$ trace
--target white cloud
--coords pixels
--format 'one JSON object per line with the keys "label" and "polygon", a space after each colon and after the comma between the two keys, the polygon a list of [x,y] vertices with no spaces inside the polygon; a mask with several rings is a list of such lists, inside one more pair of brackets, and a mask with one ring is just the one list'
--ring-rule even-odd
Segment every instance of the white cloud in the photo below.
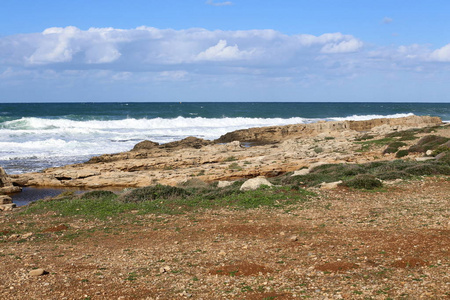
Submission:
{"label": "white cloud", "polygon": [[191,81],[201,78],[237,78],[267,78],[279,82],[281,78],[288,78],[292,83],[318,80],[322,78],[352,78],[357,75],[381,70],[405,70],[413,72],[434,72],[440,65],[447,66],[444,62],[450,62],[450,44],[438,49],[431,49],[429,45],[418,45],[379,47],[365,43],[356,37],[339,33],[326,33],[317,36],[309,34],[287,35],[274,30],[247,30],[227,31],[196,28],[182,30],[162,29],[143,26],[133,29],[97,28],[82,30],[75,27],[49,28],[40,33],[23,34],[0,37],[0,77],[4,80],[31,80],[62,76],[74,78],[93,78],[93,83],[100,73],[102,80],[136,82],[141,81],[145,72],[146,82]]}
{"label": "white cloud", "polygon": [[450,44],[447,44],[441,48],[434,50],[430,55],[430,59],[434,61],[443,62],[450,62]]}
{"label": "white cloud", "polygon": [[221,40],[214,46],[210,47],[203,52],[202,52],[197,55],[197,59],[200,60],[219,61],[234,60],[243,58],[246,54],[250,53],[245,53],[240,51],[237,45],[231,46],[227,46],[227,40]]}
{"label": "white cloud", "polygon": [[338,42],[339,43],[329,43],[322,47],[321,52],[324,53],[346,53],[355,52],[361,49],[363,45],[364,44],[360,41],[356,39],[350,39],[350,40]]}
{"label": "white cloud", "polygon": [[230,5],[234,4],[230,1],[216,2],[213,1],[213,0],[210,0],[206,1],[206,4],[214,6],[224,6]]}

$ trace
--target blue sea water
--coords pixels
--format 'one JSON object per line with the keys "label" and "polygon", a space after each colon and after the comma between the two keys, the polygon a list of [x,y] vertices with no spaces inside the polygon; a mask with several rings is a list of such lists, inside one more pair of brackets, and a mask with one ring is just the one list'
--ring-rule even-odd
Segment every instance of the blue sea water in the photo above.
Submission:
{"label": "blue sea water", "polygon": [[142,140],[149,140],[164,143],[182,139],[189,135],[212,140],[230,131],[253,127],[315,122],[321,120],[364,120],[383,117],[399,117],[411,115],[426,115],[439,116],[445,121],[450,121],[450,103],[290,103],[256,103],[252,102],[232,103],[200,103],[26,103],[0,104],[0,164],[8,173],[13,174],[41,170],[48,167],[83,162],[96,155],[126,151]]}

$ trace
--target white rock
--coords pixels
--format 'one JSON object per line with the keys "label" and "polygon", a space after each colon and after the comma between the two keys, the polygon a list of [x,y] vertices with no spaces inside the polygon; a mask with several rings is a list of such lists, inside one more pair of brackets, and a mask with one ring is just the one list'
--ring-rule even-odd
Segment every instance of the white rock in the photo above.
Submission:
{"label": "white rock", "polygon": [[46,273],[44,269],[40,268],[38,269],[36,269],[29,272],[29,276],[40,276],[45,274]]}
{"label": "white rock", "polygon": [[262,185],[271,186],[273,185],[265,178],[263,177],[257,177],[248,180],[244,182],[240,188],[241,191],[255,190],[262,186]]}
{"label": "white rock", "polygon": [[308,169],[300,169],[302,170],[293,171],[295,172],[291,175],[293,176],[297,176],[306,175],[310,173],[310,170]]}
{"label": "white rock", "polygon": [[427,150],[426,153],[427,156],[431,156],[433,152],[432,150]]}
{"label": "white rock", "polygon": [[220,188],[221,188],[229,186],[233,184],[233,181],[219,181],[217,187]]}
{"label": "white rock", "polygon": [[342,183],[342,181],[336,181],[338,182],[324,183],[326,182],[321,183],[320,188],[323,189],[334,189],[338,187],[338,185]]}
{"label": "white rock", "polygon": [[435,160],[435,157],[418,157],[414,160],[421,162],[422,161]]}

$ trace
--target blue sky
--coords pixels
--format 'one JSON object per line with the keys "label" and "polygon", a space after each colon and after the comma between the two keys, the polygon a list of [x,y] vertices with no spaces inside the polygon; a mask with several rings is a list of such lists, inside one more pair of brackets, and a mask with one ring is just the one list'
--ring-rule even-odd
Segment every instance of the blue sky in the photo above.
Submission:
{"label": "blue sky", "polygon": [[450,1],[371,1],[367,0],[351,1],[327,0],[308,1],[202,0],[165,1],[141,0],[79,0],[75,1],[23,0],[1,0],[0,5],[0,102],[131,101],[343,101],[450,102],[450,17]]}

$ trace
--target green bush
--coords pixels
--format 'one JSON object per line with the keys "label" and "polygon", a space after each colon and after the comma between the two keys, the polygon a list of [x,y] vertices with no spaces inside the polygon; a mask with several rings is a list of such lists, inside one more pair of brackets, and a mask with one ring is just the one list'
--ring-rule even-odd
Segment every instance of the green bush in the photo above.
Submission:
{"label": "green bush", "polygon": [[415,152],[424,153],[429,150],[433,150],[437,149],[440,145],[445,144],[448,140],[449,142],[450,138],[448,138],[440,136],[433,135],[429,135],[422,138],[414,145],[409,148],[409,152]]}
{"label": "green bush", "polygon": [[429,163],[423,163],[425,164],[420,164],[406,168],[404,171],[412,175],[420,176],[427,175],[450,175],[450,166],[441,165]]}
{"label": "green bush", "polygon": [[406,146],[406,144],[402,142],[398,141],[394,141],[396,142],[389,143],[387,148],[383,151],[384,154],[389,153],[396,153],[400,147]]}
{"label": "green bush", "polygon": [[188,195],[188,192],[184,189],[176,187],[162,185],[158,184],[158,185],[135,189],[119,198],[123,202],[133,202],[148,201],[158,199],[172,199],[176,197],[179,197]]}
{"label": "green bush", "polygon": [[411,175],[405,172],[401,171],[394,171],[396,170],[383,173],[382,173],[375,176],[381,180],[389,180],[402,179],[406,179],[411,177]]}
{"label": "green bush", "polygon": [[375,176],[367,174],[360,174],[349,180],[344,181],[343,185],[350,187],[360,189],[372,189],[377,188],[382,186],[382,185],[381,181],[375,178]]}
{"label": "green bush", "polygon": [[395,158],[396,157],[397,158],[401,158],[406,156],[410,153],[409,152],[408,150],[399,150],[396,154]]}
{"label": "green bush", "polygon": [[90,191],[83,194],[82,194],[80,198],[83,199],[91,199],[93,200],[98,199],[109,198],[113,199],[118,197],[117,196],[114,192],[111,191],[99,190],[97,191]]}

